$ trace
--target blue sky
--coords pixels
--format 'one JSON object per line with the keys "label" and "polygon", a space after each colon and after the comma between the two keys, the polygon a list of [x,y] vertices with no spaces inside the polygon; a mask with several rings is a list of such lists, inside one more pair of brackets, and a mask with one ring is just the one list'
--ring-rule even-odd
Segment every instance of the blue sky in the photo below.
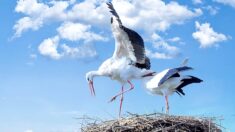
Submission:
{"label": "blue sky", "polygon": [[[86,72],[97,69],[101,63],[112,55],[114,48],[114,41],[110,28],[110,16],[104,0],[90,0],[80,1],[72,0],[56,1],[44,0],[20,0],[16,1],[0,0],[0,25],[1,29],[0,42],[0,132],[76,132],[79,128],[79,120],[74,118],[84,115],[106,119],[117,118],[118,114],[119,100],[109,104],[107,101],[121,89],[119,83],[103,77],[95,78],[96,97],[91,97],[85,77]],[[235,120],[234,87],[235,83],[234,40],[235,32],[233,26],[235,22],[235,0],[212,0],[208,1],[200,0],[163,1],[159,0],[114,0],[113,3],[122,20],[123,24],[137,31],[143,37],[147,50],[147,55],[151,58],[152,70],[160,71],[166,68],[179,66],[183,58],[189,58],[189,65],[196,69],[188,73],[204,79],[203,83],[189,86],[185,88],[186,96],[180,97],[176,94],[170,97],[170,113],[178,115],[201,115],[223,117],[222,125],[229,131],[235,131]],[[155,112],[161,112],[164,105],[163,97],[149,95],[139,80],[133,81],[135,89],[124,96],[123,113],[129,112],[141,114]]]}

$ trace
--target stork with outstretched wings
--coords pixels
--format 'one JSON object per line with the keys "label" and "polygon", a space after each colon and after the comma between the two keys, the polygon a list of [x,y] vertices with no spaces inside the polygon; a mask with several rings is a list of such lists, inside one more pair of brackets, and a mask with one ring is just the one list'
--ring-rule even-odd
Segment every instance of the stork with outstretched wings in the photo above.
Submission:
{"label": "stork with outstretched wings", "polygon": [[[150,61],[148,57],[146,57],[145,51],[144,42],[141,36],[136,32],[124,26],[123,25],[119,16],[113,6],[111,2],[107,3],[109,9],[112,14],[111,21],[111,26],[114,38],[115,38],[115,49],[112,57],[104,61],[101,65],[98,70],[94,71],[91,71],[86,74],[86,78],[89,84],[91,93],[93,95],[95,95],[95,92],[93,84],[93,78],[96,76],[104,76],[109,77],[114,80],[116,80],[121,83],[122,87],[120,93],[113,97],[110,101],[111,102],[115,100],[118,96],[121,96],[120,100],[120,104],[119,115],[120,117],[122,106],[123,98],[123,94],[127,92],[133,90],[134,86],[131,82],[132,79],[139,79],[144,75],[149,73],[150,71]],[[130,88],[126,90],[124,90],[124,85],[126,84],[130,84]]]}

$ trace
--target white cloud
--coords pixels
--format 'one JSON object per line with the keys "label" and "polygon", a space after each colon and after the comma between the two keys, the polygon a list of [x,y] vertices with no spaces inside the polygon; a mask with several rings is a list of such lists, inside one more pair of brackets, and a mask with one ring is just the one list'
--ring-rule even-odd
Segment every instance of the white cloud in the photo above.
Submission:
{"label": "white cloud", "polygon": [[[40,2],[36,0],[18,0],[16,5],[15,11],[19,13],[23,13],[27,17],[27,21],[22,18],[17,21],[14,27],[15,32],[15,36],[18,37],[24,32],[30,29],[33,30],[37,30],[41,27],[46,23],[52,21],[75,21],[79,20],[79,21],[94,25],[98,27],[103,27],[108,25],[110,17],[110,14],[104,0],[85,0],[81,2],[75,4],[75,2],[71,0],[69,1],[53,1],[48,4]],[[137,0],[133,1],[125,0],[113,0],[113,3],[123,22],[126,26],[137,29],[140,29],[151,33],[157,31],[164,31],[168,29],[172,24],[181,24],[186,20],[202,15],[202,9],[194,9],[193,11],[189,9],[185,6],[181,5],[176,2],[165,3],[164,1],[160,0]],[[72,8],[68,8],[71,4]]]}
{"label": "white cloud", "polygon": [[[93,41],[106,41],[107,39],[100,34],[100,30],[105,31],[110,28],[110,14],[106,4],[106,0],[86,0],[77,2],[74,0],[53,0],[48,2],[44,2],[37,0],[18,0],[15,9],[16,13],[21,13],[25,15],[16,22],[13,28],[15,31],[14,37],[20,37],[25,32],[29,30],[35,31],[47,24],[51,24],[55,22],[62,23],[57,29],[58,35],[55,37],[46,39],[42,41],[38,48],[40,54],[55,59],[60,59],[67,56],[84,56],[83,54],[89,56],[93,56],[87,47],[81,47],[87,43]],[[143,31],[149,35],[161,31],[165,31],[175,24],[182,24],[186,21],[199,16],[203,13],[201,9],[190,9],[186,6],[180,4],[175,1],[167,2],[160,0],[112,0],[113,4],[120,16],[125,26],[136,30],[137,29]],[[178,48],[167,43],[170,42],[176,42],[180,41],[180,38],[173,38],[168,40],[164,40],[160,37],[158,41],[157,36],[151,36],[154,38],[145,38],[148,39],[154,39],[154,47],[158,50],[163,49],[162,55],[163,54],[174,56]],[[83,45],[72,47],[66,44],[62,45],[58,43],[62,38],[71,41],[82,41]],[[90,52],[83,53],[81,49],[84,48]],[[96,54],[95,50],[91,49],[90,50]]]}
{"label": "white cloud", "polygon": [[59,38],[58,36],[54,36],[56,37],[46,39],[39,45],[38,49],[40,53],[41,54],[45,56],[47,56],[53,59],[59,59],[63,56],[59,53],[58,52]]}
{"label": "white cloud", "polygon": [[107,39],[103,37],[102,36],[90,31],[91,30],[91,26],[90,25],[86,25],[79,23],[65,22],[67,23],[62,24],[58,29],[57,27],[57,31],[58,31],[60,36],[62,37],[60,38],[66,39],[72,41],[74,41],[83,40],[87,42],[94,41],[104,41]]}
{"label": "white cloud", "polygon": [[153,45],[154,50],[153,48],[153,50],[147,49],[146,48],[146,53],[150,58],[167,59],[171,59],[177,57],[180,53],[180,51],[178,47],[170,45],[168,42],[168,41],[171,42],[175,42],[175,43],[180,41],[180,38],[179,37],[175,37],[165,40],[160,36],[158,34],[154,33],[151,37],[152,37],[152,42],[151,42]]}
{"label": "white cloud", "polygon": [[[19,13],[26,15],[25,17],[19,19],[16,23],[13,28],[15,30],[15,34],[14,37],[20,37],[22,33],[31,29],[32,30],[37,30],[41,27],[46,23],[53,21],[65,22],[66,21],[73,21],[77,20],[85,22],[92,24],[98,24],[99,26],[109,22],[108,19],[108,15],[109,13],[106,5],[104,1],[103,2],[99,0],[86,0],[77,4],[75,4],[75,0],[53,1],[52,1],[48,3],[38,2],[38,0],[18,0],[15,9],[16,12]],[[69,5],[73,5],[72,9],[68,9]]]}
{"label": "white cloud", "polygon": [[93,57],[97,56],[97,52],[96,51],[91,45],[87,44],[82,45],[74,48],[67,46],[69,45],[64,44],[63,46],[62,44],[62,48],[64,52],[63,54],[65,54],[63,55],[71,58],[82,58]]}
{"label": "white cloud", "polygon": [[[105,16],[107,20],[109,12],[104,1],[101,5],[101,1],[95,0],[86,0],[75,5],[75,0],[54,1],[46,2],[40,2],[37,0],[18,0],[15,8],[15,12],[24,14],[25,16],[19,19],[15,24],[13,28],[15,31],[14,37],[19,37],[25,32],[29,30],[35,31],[41,28],[47,23],[62,22],[62,24],[57,29],[58,34],[54,37],[43,40],[38,47],[38,50],[41,55],[46,56],[53,59],[60,59],[64,57],[79,58],[89,57],[93,57],[97,55],[95,49],[90,46],[86,46],[89,44],[83,44],[79,46],[72,48],[65,44],[61,45],[59,42],[62,38],[71,41],[82,41],[82,43],[89,43],[92,41],[107,41],[108,39],[104,37],[99,34],[92,31],[91,25],[89,23],[94,23],[98,22],[99,25],[103,24]],[[83,21],[89,24],[84,24],[76,22],[71,22],[76,20]],[[69,6],[72,6],[72,8],[68,9]]]}
{"label": "white cloud", "polygon": [[151,39],[155,41],[161,40],[162,39],[161,36],[160,37],[157,33],[154,33],[151,35]]}
{"label": "white cloud", "polygon": [[14,37],[20,37],[22,33],[29,30],[29,29],[33,30],[37,30],[41,27],[48,21],[58,21],[65,20],[67,16],[65,12],[70,3],[70,1],[56,1],[49,3],[51,4],[50,6],[46,4],[42,3],[40,3],[36,0],[18,0],[16,5],[15,10],[17,13],[22,13],[27,16],[26,17],[20,18],[16,23],[13,28],[15,30],[15,34]]}
{"label": "white cloud", "polygon": [[202,4],[202,0],[192,0],[194,4]]}
{"label": "white cloud", "polygon": [[[85,58],[89,58],[97,56],[97,53],[90,43],[92,41],[106,41],[107,39],[103,37],[102,36],[90,31],[91,26],[78,23],[66,22],[65,22],[58,28],[57,29],[59,35],[51,38],[46,39],[39,45],[38,49],[40,54],[57,60],[63,58],[79,58],[77,59]],[[66,44],[62,44],[62,45],[59,43],[61,39],[64,39],[72,41],[81,41],[84,43],[76,47],[70,47],[70,46]]]}
{"label": "white cloud", "polygon": [[110,14],[106,4],[106,0],[85,0],[82,2],[78,3],[74,5],[70,11],[68,11],[67,15],[69,20],[77,20],[88,23],[93,25],[100,26],[107,25],[109,22],[109,14]]}
{"label": "white cloud", "polygon": [[151,58],[162,59],[171,59],[175,57],[175,56],[170,55],[166,53],[164,53],[154,52],[148,49],[146,49],[146,55]]}
{"label": "white cloud", "polygon": [[235,0],[213,0],[219,3],[223,3],[222,4],[233,6],[231,7],[235,8]]}
{"label": "white cloud", "polygon": [[31,15],[33,16],[37,14],[41,14],[41,11],[45,10],[49,7],[48,6],[42,3],[38,3],[37,0],[18,0],[17,2],[17,6],[15,7],[15,11],[19,13],[23,13],[27,15]]}
{"label": "white cloud", "polygon": [[123,23],[129,27],[135,28],[137,29],[141,29],[147,32],[153,33],[155,31],[164,31],[168,29],[172,24],[181,24],[185,21],[192,18],[199,16],[203,13],[201,9],[194,9],[194,11],[189,10],[186,6],[181,5],[174,1],[167,3],[161,0],[137,0],[133,1],[123,0],[113,0],[113,3],[123,22]]}
{"label": "white cloud", "polygon": [[52,59],[58,60],[62,58],[77,58],[77,59],[93,57],[97,56],[97,52],[96,51],[92,46],[91,44],[83,44],[79,46],[75,47],[71,47],[66,44],[62,44],[61,47],[59,43],[60,41],[60,37],[58,36],[57,36],[50,38],[46,39],[39,45],[38,49],[40,54],[44,56],[50,57]]}
{"label": "white cloud", "polygon": [[37,30],[42,26],[43,22],[40,18],[37,18],[33,19],[29,17],[24,17],[20,19],[16,22],[16,23],[13,28],[15,31],[15,33],[14,37],[20,37],[22,33],[28,30],[28,29]]}
{"label": "white cloud", "polygon": [[156,42],[154,42],[153,46],[155,47],[153,48],[165,50],[171,52],[177,52],[179,49],[177,47],[169,45],[168,43],[163,40]]}
{"label": "white cloud", "polygon": [[195,23],[196,29],[196,33],[195,31],[192,35],[195,40],[199,41],[201,49],[202,48],[206,48],[214,46],[216,46],[217,43],[228,40],[228,37],[221,33],[218,33],[214,31],[212,27],[211,27],[209,23],[205,23],[201,24],[197,21]]}

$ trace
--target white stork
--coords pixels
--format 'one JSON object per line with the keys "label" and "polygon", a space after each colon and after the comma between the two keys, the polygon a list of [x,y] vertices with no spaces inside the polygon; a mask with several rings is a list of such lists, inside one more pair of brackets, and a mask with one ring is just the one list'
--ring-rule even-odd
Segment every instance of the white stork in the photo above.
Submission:
{"label": "white stork", "polygon": [[[166,113],[170,112],[169,111],[168,96],[173,94],[175,92],[180,95],[185,95],[182,88],[186,86],[187,85],[194,83],[198,83],[202,82],[202,80],[196,77],[188,75],[185,76],[183,75],[182,74],[183,71],[192,70],[192,68],[187,66],[180,66],[182,67],[168,69],[164,70],[161,72],[157,74],[155,73],[147,74],[143,76],[142,75],[145,87],[146,88],[150,91],[150,93],[164,96],[165,97],[166,109]],[[187,63],[188,60],[187,60],[183,63]]]}
{"label": "white stork", "polygon": [[[86,78],[89,84],[91,93],[93,95],[95,95],[95,92],[93,84],[93,78],[96,76],[104,76],[109,77],[114,80],[116,80],[121,83],[122,87],[120,93],[113,97],[110,101],[111,102],[117,98],[115,97],[121,96],[120,102],[119,115],[120,117],[122,106],[123,98],[123,94],[133,89],[135,87],[134,86],[131,82],[132,79],[140,78],[141,76],[146,74],[150,72],[150,61],[148,57],[146,57],[145,53],[144,42],[140,35],[136,32],[124,26],[123,25],[118,15],[111,2],[107,3],[109,9],[112,14],[111,21],[111,26],[114,38],[115,38],[115,49],[112,57],[103,62],[97,71],[91,71],[86,74]],[[130,88],[126,90],[124,90],[124,85],[128,83],[129,85],[130,83]]]}

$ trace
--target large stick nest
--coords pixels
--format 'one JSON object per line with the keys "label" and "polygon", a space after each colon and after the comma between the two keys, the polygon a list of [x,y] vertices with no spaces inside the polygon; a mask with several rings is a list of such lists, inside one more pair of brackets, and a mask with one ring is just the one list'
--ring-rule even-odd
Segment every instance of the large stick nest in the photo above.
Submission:
{"label": "large stick nest", "polygon": [[176,116],[163,114],[155,113],[153,114],[145,115],[141,115],[131,114],[127,117],[118,119],[117,120],[101,121],[96,121],[92,123],[89,123],[84,126],[82,126],[81,131],[84,132],[222,132],[222,130],[214,123],[215,119],[215,118],[202,117],[182,116]]}

